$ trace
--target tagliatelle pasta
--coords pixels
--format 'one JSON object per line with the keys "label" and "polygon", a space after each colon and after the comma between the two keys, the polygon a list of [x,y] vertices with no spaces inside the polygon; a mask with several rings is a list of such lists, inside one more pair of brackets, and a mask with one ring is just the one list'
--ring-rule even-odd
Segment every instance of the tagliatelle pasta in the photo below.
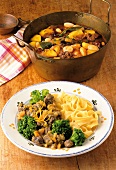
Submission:
{"label": "tagliatelle pasta", "polygon": [[68,119],[70,120],[70,124],[73,129],[75,128],[80,129],[82,130],[86,137],[87,138],[94,133],[94,131],[99,124],[98,119],[101,112],[99,111],[94,110],[93,105],[87,100],[83,98],[79,97],[75,95],[70,95],[64,92],[57,94],[53,94],[55,99],[55,103],[57,107],[61,110],[62,114],[62,118],[64,119]]}

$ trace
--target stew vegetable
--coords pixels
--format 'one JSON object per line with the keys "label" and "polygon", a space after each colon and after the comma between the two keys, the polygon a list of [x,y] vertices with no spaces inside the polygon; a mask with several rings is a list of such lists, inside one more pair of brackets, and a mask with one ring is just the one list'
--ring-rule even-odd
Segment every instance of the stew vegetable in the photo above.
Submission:
{"label": "stew vegetable", "polygon": [[52,25],[42,30],[37,34],[33,36],[30,40],[30,45],[35,48],[36,51],[39,55],[51,58],[58,59],[71,59],[85,56],[93,53],[99,51],[99,49],[103,47],[106,43],[103,37],[96,31],[91,28],[67,22],[62,25]]}

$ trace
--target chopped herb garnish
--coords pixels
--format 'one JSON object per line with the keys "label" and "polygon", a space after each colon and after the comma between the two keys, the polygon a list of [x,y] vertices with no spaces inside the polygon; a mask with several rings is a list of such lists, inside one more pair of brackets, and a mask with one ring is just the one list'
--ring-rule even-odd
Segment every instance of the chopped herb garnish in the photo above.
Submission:
{"label": "chopped herb garnish", "polygon": [[56,92],[61,92],[61,89],[57,88],[53,90]]}
{"label": "chopped herb garnish", "polygon": [[28,144],[32,146],[34,146],[34,144],[29,142]]}
{"label": "chopped herb garnish", "polygon": [[94,140],[95,136],[92,136],[89,140],[89,141]]}
{"label": "chopped herb garnish", "polygon": [[93,105],[97,105],[97,100],[92,100]]}

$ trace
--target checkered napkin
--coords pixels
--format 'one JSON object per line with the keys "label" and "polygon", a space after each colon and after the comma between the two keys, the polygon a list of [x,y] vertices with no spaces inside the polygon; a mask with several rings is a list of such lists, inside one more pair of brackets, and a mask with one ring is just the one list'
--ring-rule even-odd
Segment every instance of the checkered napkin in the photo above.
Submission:
{"label": "checkered napkin", "polygon": [[[8,38],[3,40],[0,40],[0,86],[5,83],[12,79],[25,69],[29,64],[31,62],[30,57],[30,55],[28,49],[24,47],[24,48],[19,47],[14,37],[12,36]],[[22,39],[24,30],[26,26],[24,26],[15,34],[16,36]]]}

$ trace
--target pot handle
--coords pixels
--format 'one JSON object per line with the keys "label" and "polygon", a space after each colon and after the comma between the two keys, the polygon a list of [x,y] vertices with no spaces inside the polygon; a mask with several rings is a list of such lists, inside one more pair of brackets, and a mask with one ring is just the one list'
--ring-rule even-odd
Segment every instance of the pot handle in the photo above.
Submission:
{"label": "pot handle", "polygon": [[23,48],[23,47],[27,46],[30,50],[33,50],[33,47],[32,47],[27,43],[15,35],[12,36],[16,39],[18,45]]}
{"label": "pot handle", "polygon": [[15,33],[16,32],[22,27],[25,25],[30,23],[32,21],[28,20],[26,21],[20,18],[18,18],[18,23],[16,27],[14,29]]}
{"label": "pot handle", "polygon": [[54,59],[43,57],[45,56],[37,55],[37,54],[34,48],[30,45],[15,35],[12,36],[16,39],[18,45],[22,48],[26,46],[32,51],[34,52],[34,55],[36,55],[38,59],[51,62],[54,62]]}
{"label": "pot handle", "polygon": [[[104,2],[108,4],[110,6],[108,8],[107,21],[106,23],[109,25],[110,14],[110,10],[111,6],[110,2],[106,0],[101,0]],[[91,15],[92,11],[92,0],[90,0],[90,8],[89,12]]]}
{"label": "pot handle", "polygon": [[18,28],[20,28],[26,24],[28,24],[32,21],[28,20],[26,21],[20,18],[18,18],[18,23],[19,21],[18,26]]}

